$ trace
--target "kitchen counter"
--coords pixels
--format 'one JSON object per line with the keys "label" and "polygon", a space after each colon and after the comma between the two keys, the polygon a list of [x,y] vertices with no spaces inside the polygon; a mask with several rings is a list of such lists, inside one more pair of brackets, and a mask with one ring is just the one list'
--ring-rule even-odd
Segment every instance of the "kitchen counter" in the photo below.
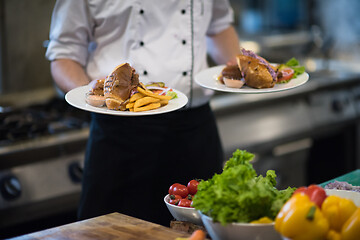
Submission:
{"label": "kitchen counter", "polygon": [[101,216],[49,229],[13,238],[11,240],[21,240],[30,239],[34,240],[47,239],[79,239],[83,240],[94,239],[98,240],[99,239],[142,239],[165,240],[170,240],[179,237],[189,237],[189,234],[181,232],[153,223],[118,213],[113,213]]}

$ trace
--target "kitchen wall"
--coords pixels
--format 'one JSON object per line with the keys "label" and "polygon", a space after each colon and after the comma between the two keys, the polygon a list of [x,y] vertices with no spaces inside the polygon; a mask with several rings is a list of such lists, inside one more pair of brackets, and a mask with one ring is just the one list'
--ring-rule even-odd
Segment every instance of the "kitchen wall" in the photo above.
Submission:
{"label": "kitchen wall", "polygon": [[360,63],[360,18],[359,13],[360,5],[360,1],[356,0],[332,0],[326,1],[322,0],[318,0],[316,14],[320,29],[320,33],[323,38],[323,47],[330,47],[329,56],[333,58],[339,58]]}
{"label": "kitchen wall", "polygon": [[245,42],[250,41],[255,41],[259,44],[256,49],[264,56],[271,60],[279,61],[292,54],[299,58],[305,59],[306,57],[334,58],[360,62],[360,23],[358,11],[360,6],[360,2],[356,0],[269,0],[265,1],[257,0],[230,0],[235,12],[235,25],[237,29],[241,40]]}
{"label": "kitchen wall", "polygon": [[0,37],[1,41],[0,56],[0,61],[1,65],[0,72],[0,94],[10,94],[42,88],[51,87],[52,83],[50,72],[49,63],[45,58],[45,45],[48,38],[51,15],[55,0],[0,0],[0,22],[1,30]]}
{"label": "kitchen wall", "polygon": [[282,61],[290,55],[298,56],[304,53],[304,48],[308,45],[311,40],[310,31],[310,27],[313,21],[311,9],[314,1],[312,0],[303,1],[299,0],[269,0],[265,1],[257,0],[244,0],[240,1],[234,0],[230,0],[234,10],[235,18],[234,24],[236,28],[243,47],[253,50],[265,57],[269,60],[274,62],[278,62]]}

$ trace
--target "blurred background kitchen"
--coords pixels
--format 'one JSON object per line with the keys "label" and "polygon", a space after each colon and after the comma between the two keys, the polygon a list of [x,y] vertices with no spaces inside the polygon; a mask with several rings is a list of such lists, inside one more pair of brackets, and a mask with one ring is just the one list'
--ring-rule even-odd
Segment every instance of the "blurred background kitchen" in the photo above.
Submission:
{"label": "blurred background kitchen", "polygon": [[[284,92],[264,94],[244,95],[217,92],[211,103],[216,114],[227,160],[236,148],[245,149],[256,154],[254,165],[260,174],[274,168],[278,176],[278,187],[297,186],[326,181],[360,167],[360,23],[359,16],[360,2],[356,0],[231,0],[235,15],[235,25],[244,47],[253,50],[272,62],[283,62],[295,56],[305,67],[311,78],[308,83],[298,88]],[[88,134],[89,114],[70,107],[53,86],[48,63],[44,56],[46,49],[52,9],[56,0],[0,0],[0,238],[19,235],[75,221],[77,203],[79,198],[83,156]]]}

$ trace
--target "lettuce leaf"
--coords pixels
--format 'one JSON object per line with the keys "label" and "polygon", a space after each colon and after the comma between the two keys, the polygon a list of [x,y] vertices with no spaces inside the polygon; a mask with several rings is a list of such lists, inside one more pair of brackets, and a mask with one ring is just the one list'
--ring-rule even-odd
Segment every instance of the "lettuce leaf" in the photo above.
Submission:
{"label": "lettuce leaf", "polygon": [[[281,64],[279,65],[278,69],[280,70],[286,68],[292,68],[294,71],[294,73],[291,79],[293,79],[297,77],[299,75],[305,72],[305,67],[300,65],[299,62],[296,58],[291,58],[291,59],[286,62],[287,63]],[[285,83],[287,82],[289,81],[285,81]]]}
{"label": "lettuce leaf", "polygon": [[286,66],[291,67],[298,66],[299,64],[299,63],[297,59],[293,57],[294,58],[292,58],[285,63]]}
{"label": "lettuce leaf", "polygon": [[178,98],[177,93],[174,91],[167,91],[166,96],[171,96],[172,98],[170,99],[173,99]]}
{"label": "lettuce leaf", "polygon": [[199,181],[198,191],[193,200],[193,206],[198,210],[224,225],[233,222],[243,222],[247,223],[265,216],[274,219],[282,206],[292,194],[295,189],[291,187],[285,190],[281,190],[276,189],[276,175],[274,170],[268,170],[265,177],[257,174],[251,163],[255,154],[240,150],[236,150],[231,158],[227,161],[221,174],[215,174],[211,179]]}
{"label": "lettuce leaf", "polygon": [[305,72],[305,67],[303,66],[293,66],[295,67],[290,67],[294,70],[294,74],[292,78],[295,78],[299,75]]}
{"label": "lettuce leaf", "polygon": [[305,68],[304,66],[300,66],[300,65],[299,61],[295,58],[293,57],[284,64],[286,66],[284,67],[289,67],[293,69],[294,70],[294,74],[292,78],[292,79],[297,77],[299,75],[305,72]]}

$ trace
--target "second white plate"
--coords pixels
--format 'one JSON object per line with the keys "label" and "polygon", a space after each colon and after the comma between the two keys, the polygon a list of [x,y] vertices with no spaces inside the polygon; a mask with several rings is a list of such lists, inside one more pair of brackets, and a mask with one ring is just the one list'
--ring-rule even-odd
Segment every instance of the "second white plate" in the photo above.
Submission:
{"label": "second white plate", "polygon": [[287,83],[277,84],[272,88],[257,89],[246,86],[239,88],[233,88],[227,87],[223,84],[220,83],[217,79],[225,65],[220,65],[215,67],[209,68],[202,71],[195,75],[195,82],[202,86],[202,87],[218,91],[237,93],[253,94],[266,93],[282,91],[289,90],[300,86],[304,84],[308,81],[309,77],[308,73],[304,72],[304,73],[291,80]]}

